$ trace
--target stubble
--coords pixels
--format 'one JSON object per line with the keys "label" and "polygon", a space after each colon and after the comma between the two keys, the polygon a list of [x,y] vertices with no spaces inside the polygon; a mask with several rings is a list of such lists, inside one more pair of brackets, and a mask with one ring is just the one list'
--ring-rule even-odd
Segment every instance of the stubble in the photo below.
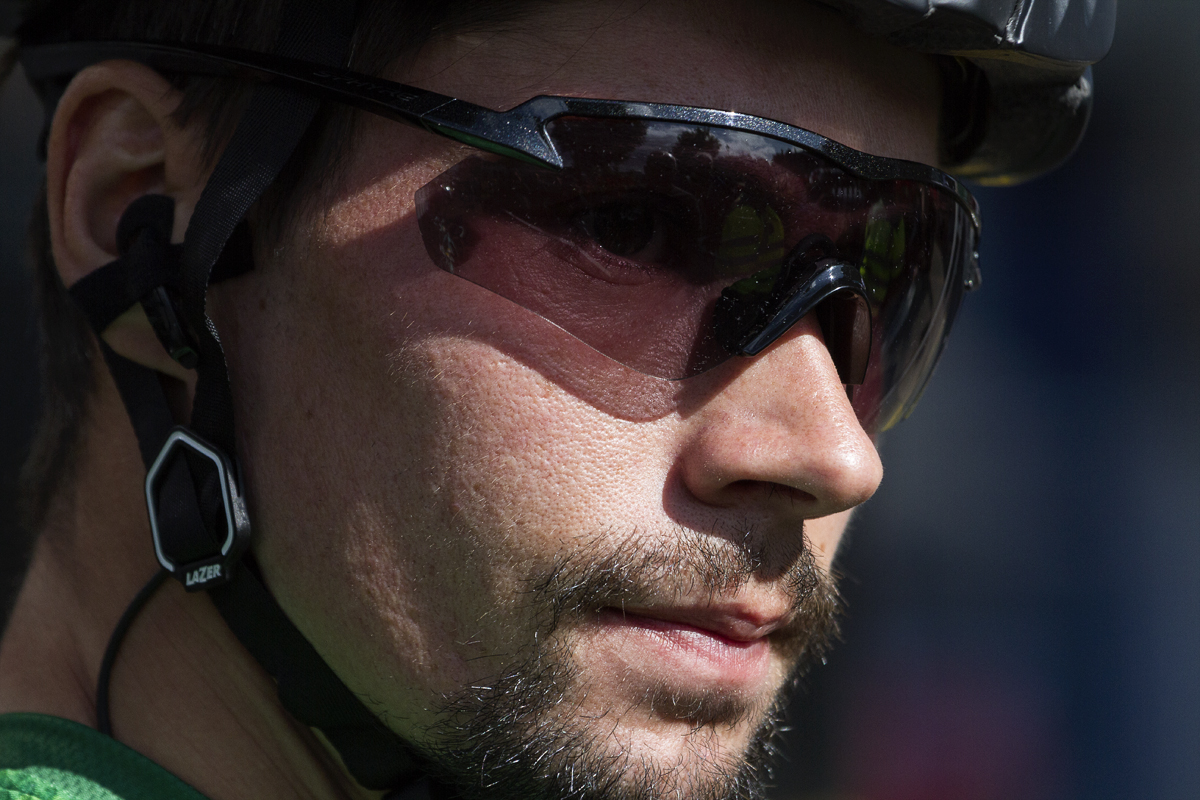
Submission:
{"label": "stubble", "polygon": [[[809,666],[822,658],[838,634],[839,597],[833,578],[818,565],[802,534],[786,544],[750,533],[721,537],[682,529],[672,537],[655,539],[639,534],[592,536],[528,580],[527,601],[539,624],[514,665],[489,680],[477,682],[443,698],[424,751],[432,773],[465,800],[755,800],[764,797],[783,720],[784,697]],[[633,607],[669,598],[730,595],[752,581],[766,579],[791,602],[790,623],[771,635],[771,644],[791,670],[775,695],[751,699],[710,689],[654,686],[627,707],[584,711],[590,687],[572,655],[580,629],[602,609]],[[659,757],[629,745],[621,724],[633,711],[687,724],[676,757]],[[737,726],[751,727],[748,743],[734,752],[723,741]]]}

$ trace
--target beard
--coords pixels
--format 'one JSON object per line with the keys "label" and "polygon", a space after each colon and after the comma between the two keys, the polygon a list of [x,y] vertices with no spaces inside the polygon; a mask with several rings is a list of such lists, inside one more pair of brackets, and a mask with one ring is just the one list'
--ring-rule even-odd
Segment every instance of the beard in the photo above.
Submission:
{"label": "beard", "polygon": [[[588,537],[567,557],[558,559],[529,579],[528,601],[537,623],[532,640],[504,672],[443,698],[424,753],[431,775],[445,787],[448,795],[470,800],[746,800],[764,798],[783,723],[784,697],[814,662],[821,660],[838,635],[839,597],[834,579],[818,565],[804,536],[760,538],[751,532],[731,538],[681,529],[666,541],[638,535]],[[789,624],[770,634],[771,644],[788,666],[788,676],[772,696],[751,699],[713,689],[653,688],[628,707],[583,712],[589,688],[571,654],[581,627],[601,610],[646,605],[650,601],[695,596],[700,589],[711,599],[735,592],[754,579],[769,582],[789,596]],[[617,731],[623,715],[636,707],[656,718],[688,723],[679,754],[668,759],[638,754],[622,743]],[[720,740],[741,725],[751,728],[747,743],[732,751]]]}

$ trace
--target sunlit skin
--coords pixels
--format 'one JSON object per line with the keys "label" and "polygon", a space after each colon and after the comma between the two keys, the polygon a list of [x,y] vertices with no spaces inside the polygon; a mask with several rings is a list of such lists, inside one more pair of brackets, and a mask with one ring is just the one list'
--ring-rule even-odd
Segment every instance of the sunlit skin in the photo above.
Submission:
{"label": "sunlit skin", "polygon": [[[624,368],[516,305],[434,267],[419,240],[412,193],[468,153],[468,149],[418,130],[364,115],[350,156],[273,248],[260,244],[254,273],[212,288],[209,304],[228,354],[257,558],[278,601],[343,679],[404,738],[430,746],[442,697],[498,674],[531,650],[545,623],[530,601],[531,582],[560,560],[707,537],[722,548],[752,547],[764,562],[748,583],[722,593],[665,582],[640,605],[596,610],[559,633],[575,675],[559,712],[596,731],[613,748],[662,766],[682,765],[684,791],[700,757],[735,759],[790,672],[794,655],[780,637],[789,620],[782,576],[806,539],[819,566],[829,569],[852,509],[874,493],[883,472],[873,444],[856,419],[814,321],[803,320],[764,353],[677,383]],[[855,34],[829,12],[797,3],[625,2],[550,3],[495,31],[435,40],[390,77],[499,109],[543,93],[699,105],[783,120],[874,154],[935,163],[939,82],[930,61]],[[310,735],[281,714],[269,682],[238,646],[204,597],[168,587],[132,630],[112,685],[118,736],[213,797],[362,797]],[[51,521],[71,534],[77,556],[41,546],[0,655],[0,710],[40,710],[91,723],[95,673],[108,629],[154,565],[139,499],[140,463],[110,381],[100,379],[74,495],[63,499]],[[177,198],[177,242],[205,178],[193,132],[177,128],[168,115],[179,97],[152,71],[127,63],[88,70],[66,92],[50,139],[48,177],[54,255],[67,285],[112,258],[116,218],[137,193],[160,190]],[[106,334],[113,347],[168,374],[188,378],[159,351],[135,314]],[[723,696],[741,713],[703,729],[654,697]],[[64,619],[64,635],[44,642],[36,632],[47,618]],[[22,672],[25,653],[48,669]]]}

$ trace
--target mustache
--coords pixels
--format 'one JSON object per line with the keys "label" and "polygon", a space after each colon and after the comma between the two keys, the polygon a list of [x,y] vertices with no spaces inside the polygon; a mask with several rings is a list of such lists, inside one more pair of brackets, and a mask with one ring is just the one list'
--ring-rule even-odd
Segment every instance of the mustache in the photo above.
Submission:
{"label": "mustache", "polygon": [[[605,607],[719,597],[737,592],[753,580],[770,583],[769,591],[786,593],[792,613],[789,623],[769,634],[774,645],[788,654],[793,667],[791,689],[838,637],[839,599],[834,578],[818,564],[802,533],[781,541],[768,539],[749,529],[715,536],[681,528],[667,535],[638,532],[593,534],[573,541],[570,552],[553,560],[528,581],[528,602],[539,618],[534,641],[516,663],[492,678],[443,697],[429,742],[421,747],[430,773],[465,798],[496,800],[659,800],[685,796],[698,800],[763,800],[782,728],[787,684],[776,695],[755,700],[713,693],[651,689],[642,705],[693,725],[685,740],[689,764],[659,764],[613,749],[607,732],[623,712],[616,706],[582,720],[576,713],[588,690],[575,687],[581,675],[570,651],[572,624]],[[708,747],[718,730],[749,720],[754,729],[745,752],[713,759]]]}
{"label": "mustache", "polygon": [[767,585],[767,590],[787,597],[788,622],[770,635],[778,643],[791,643],[810,657],[821,658],[840,637],[841,600],[835,577],[819,565],[803,531],[783,536],[764,536],[752,527],[722,534],[680,527],[666,535],[634,531],[623,534],[599,533],[576,539],[570,552],[554,559],[549,567],[529,581],[530,603],[544,613],[543,632],[550,635],[567,621],[579,620],[606,607],[669,605],[680,600],[714,602],[722,597],[733,596],[755,580]]}

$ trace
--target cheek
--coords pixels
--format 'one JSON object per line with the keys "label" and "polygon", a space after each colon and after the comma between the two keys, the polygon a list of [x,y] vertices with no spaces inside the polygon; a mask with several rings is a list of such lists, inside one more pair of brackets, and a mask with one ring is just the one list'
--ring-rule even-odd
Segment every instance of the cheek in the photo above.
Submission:
{"label": "cheek", "polygon": [[448,447],[439,454],[448,467],[443,477],[457,529],[486,547],[499,546],[515,564],[526,558],[560,553],[576,535],[594,532],[599,525],[630,526],[646,522],[647,510],[661,505],[662,487],[670,467],[665,423],[629,422],[608,415],[566,392],[531,369],[500,354],[480,341],[439,342],[436,359],[437,385],[443,393],[439,403],[449,416],[441,439]]}
{"label": "cheek", "polygon": [[[579,537],[605,527],[645,525],[647,509],[658,508],[670,459],[666,445],[653,445],[667,425],[626,422],[598,410],[483,341],[475,321],[496,319],[508,311],[506,302],[476,290],[461,293],[483,306],[445,299],[458,280],[424,267],[401,269],[407,258],[424,264],[402,232],[353,261],[342,251],[336,262],[356,264],[355,277],[300,260],[288,266],[294,277],[276,284],[265,274],[242,303],[230,348],[242,452],[254,514],[256,550],[272,590],[300,628],[349,685],[420,721],[430,698],[497,669],[496,655],[510,655],[527,642],[537,622],[524,601],[531,577]],[[337,285],[316,278],[324,273],[338,275]]]}
{"label": "cheek", "polygon": [[[398,367],[395,353],[406,345],[397,278],[407,253],[395,250],[387,265],[380,259],[353,262],[309,250],[282,255],[289,262],[251,277],[227,329],[239,435],[255,530],[255,550],[269,585],[288,614],[348,684],[400,709],[421,708],[426,694],[415,690],[438,680],[458,682],[462,665],[453,657],[461,620],[474,610],[450,598],[477,598],[468,590],[480,568],[470,543],[448,535],[452,515],[442,491],[445,453],[444,418],[436,410],[436,390]],[[395,273],[390,284],[377,282],[385,265]],[[346,262],[360,269],[340,269]]]}

